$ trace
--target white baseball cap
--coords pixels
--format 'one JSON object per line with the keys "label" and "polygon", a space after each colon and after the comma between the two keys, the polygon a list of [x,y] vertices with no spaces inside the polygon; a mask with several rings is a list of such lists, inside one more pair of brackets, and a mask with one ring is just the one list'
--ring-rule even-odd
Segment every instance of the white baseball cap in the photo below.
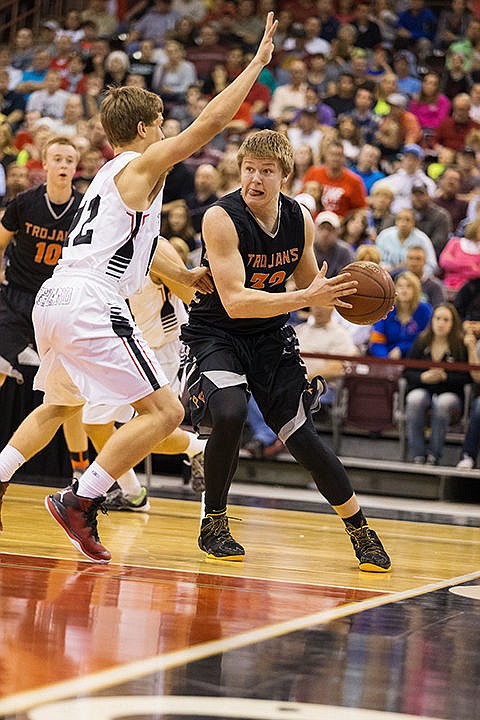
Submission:
{"label": "white baseball cap", "polygon": [[315,220],[315,225],[318,226],[323,223],[328,223],[334,228],[339,230],[341,223],[339,216],[335,213],[331,211],[321,211],[317,216]]}

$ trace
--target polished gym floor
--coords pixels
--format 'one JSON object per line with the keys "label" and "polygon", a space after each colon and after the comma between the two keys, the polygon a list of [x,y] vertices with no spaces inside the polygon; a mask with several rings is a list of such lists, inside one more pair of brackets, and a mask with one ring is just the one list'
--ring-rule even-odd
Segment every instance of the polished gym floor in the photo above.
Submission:
{"label": "polished gym floor", "polygon": [[232,532],[247,549],[245,563],[207,561],[196,546],[200,500],[175,478],[153,478],[150,513],[113,513],[99,517],[100,538],[113,554],[109,566],[93,565],[80,556],[45,510],[43,499],[49,488],[12,483],[4,500],[4,531],[0,539],[1,635],[0,717],[9,720],[111,720],[165,720],[187,718],[392,720],[396,718],[442,718],[464,720],[480,717],[480,507],[473,505],[366,497],[361,502],[392,557],[393,569],[389,574],[360,573],[344,528],[314,490],[234,485],[230,510]]}

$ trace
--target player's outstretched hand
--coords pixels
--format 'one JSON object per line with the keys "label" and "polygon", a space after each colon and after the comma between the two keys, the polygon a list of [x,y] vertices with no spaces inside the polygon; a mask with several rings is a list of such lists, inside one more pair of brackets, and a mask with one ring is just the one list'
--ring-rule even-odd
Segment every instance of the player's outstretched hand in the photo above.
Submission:
{"label": "player's outstretched hand", "polygon": [[274,19],[274,13],[270,11],[267,15],[264,33],[257,50],[255,57],[265,66],[270,62],[274,49],[273,37],[278,25],[278,21]]}
{"label": "player's outstretched hand", "polygon": [[209,294],[213,292],[213,285],[210,274],[209,268],[203,266],[199,266],[189,270],[189,286],[196,289],[199,292],[205,294]]}
{"label": "player's outstretched hand", "polygon": [[350,308],[353,306],[341,298],[357,293],[358,282],[354,280],[349,280],[350,273],[343,273],[331,278],[326,278],[326,274],[328,267],[325,261],[320,270],[306,291],[308,303],[313,306],[322,306],[326,307],[339,306]]}

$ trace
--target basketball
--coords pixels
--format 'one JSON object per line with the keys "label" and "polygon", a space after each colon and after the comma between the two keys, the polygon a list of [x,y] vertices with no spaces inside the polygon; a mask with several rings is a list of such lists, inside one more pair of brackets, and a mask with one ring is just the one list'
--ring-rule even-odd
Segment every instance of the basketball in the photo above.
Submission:
{"label": "basketball", "polygon": [[365,261],[356,261],[344,267],[339,273],[348,272],[352,275],[350,279],[358,282],[357,293],[343,298],[347,302],[351,303],[352,309],[338,306],[336,308],[340,315],[353,323],[361,325],[370,325],[384,317],[392,308],[395,297],[395,286],[390,274],[376,263]]}

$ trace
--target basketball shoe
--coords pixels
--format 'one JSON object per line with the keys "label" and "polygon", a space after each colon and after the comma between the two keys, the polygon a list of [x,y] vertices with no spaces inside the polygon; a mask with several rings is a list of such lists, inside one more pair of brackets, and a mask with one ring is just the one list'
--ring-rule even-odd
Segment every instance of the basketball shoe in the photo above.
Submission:
{"label": "basketball shoe", "polygon": [[142,486],[140,494],[136,497],[130,494],[124,493],[121,488],[113,490],[107,494],[104,502],[104,506],[107,511],[121,511],[148,512],[150,509],[150,505],[147,494],[146,488]]}
{"label": "basketball shoe", "polygon": [[204,452],[200,452],[190,458],[187,457],[184,461],[185,466],[190,468],[190,481],[192,489],[195,493],[201,493],[205,490],[204,471]]}
{"label": "basketball shoe", "polygon": [[3,496],[4,496],[9,484],[9,482],[0,482],[0,532],[4,531],[3,530],[3,526],[1,517],[1,513],[3,500]]}
{"label": "basketball shoe", "polygon": [[357,558],[359,562],[359,569],[363,571],[372,572],[386,572],[390,570],[391,564],[390,559],[376,533],[365,522],[360,528],[356,528],[350,525],[346,526],[346,531],[350,538]]}
{"label": "basketball shoe", "polygon": [[245,554],[245,550],[232,536],[230,532],[226,512],[207,514],[202,520],[198,544],[201,550],[206,552],[208,558],[220,560],[243,561]]}
{"label": "basketball shoe", "polygon": [[97,513],[99,509],[106,514],[103,504],[105,497],[89,498],[77,495],[78,483],[73,484],[45,498],[45,506],[52,517],[65,531],[69,539],[78,550],[93,562],[102,563],[108,563],[111,558],[111,554],[100,542],[97,529]]}

